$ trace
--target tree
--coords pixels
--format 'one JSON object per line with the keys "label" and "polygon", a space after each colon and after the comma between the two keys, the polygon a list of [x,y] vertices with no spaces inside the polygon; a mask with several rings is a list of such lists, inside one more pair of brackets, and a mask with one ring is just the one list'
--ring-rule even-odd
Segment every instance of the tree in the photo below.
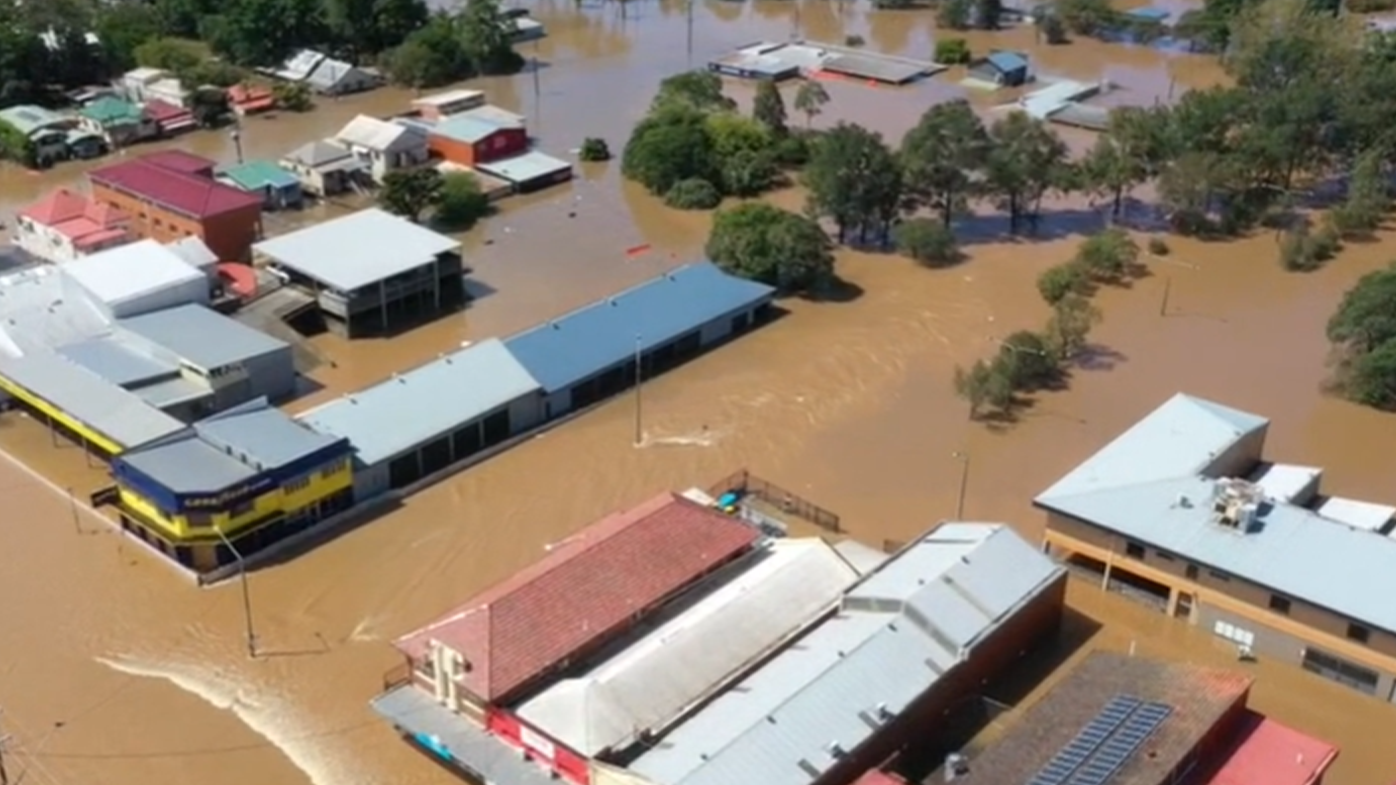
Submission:
{"label": "tree", "polygon": [[115,69],[122,72],[136,66],[135,50],[143,43],[160,36],[162,31],[159,17],[155,9],[148,3],[105,3],[100,7],[95,31]]}
{"label": "tree", "polygon": [[1070,42],[1066,26],[1056,13],[1047,13],[1038,24],[1045,42],[1050,45],[1062,45]]}
{"label": "tree", "polygon": [[1050,267],[1041,274],[1037,280],[1037,288],[1043,299],[1050,305],[1054,306],[1070,295],[1083,295],[1087,293],[1089,285],[1089,277],[1080,264],[1073,262],[1068,262]]}
{"label": "tree", "polygon": [[942,0],[937,6],[935,22],[938,28],[953,30],[966,30],[970,28],[972,15],[974,9],[972,0]]}
{"label": "tree", "polygon": [[783,292],[816,292],[826,287],[833,280],[833,259],[831,243],[821,228],[809,218],[760,202],[750,202],[717,212],[706,246],[706,254],[717,265],[730,273],[774,286]]}
{"label": "tree", "polygon": [[1068,149],[1065,143],[1042,122],[1021,111],[1013,111],[993,124],[989,132],[991,146],[985,161],[985,190],[997,198],[1009,214],[1011,232],[1017,232],[1021,218],[1025,215],[1035,224],[1042,200],[1047,191],[1061,182],[1068,158]]}
{"label": "tree", "polygon": [[1061,370],[1051,346],[1044,336],[1034,332],[1024,330],[1015,332],[1002,341],[998,354],[993,363],[996,372],[1007,380],[1009,386],[1015,391],[1033,391],[1050,386],[1060,380]]}
{"label": "tree", "polygon": [[666,205],[675,209],[688,210],[710,210],[718,207],[722,200],[722,193],[709,181],[698,178],[691,178],[677,182],[665,195],[664,200]]}
{"label": "tree", "polygon": [[962,38],[944,38],[937,40],[935,45],[934,60],[941,65],[961,65],[968,64],[974,59],[967,41]]}
{"label": "tree", "polygon": [[457,19],[464,54],[470,61],[475,71],[483,75],[512,74],[522,69],[525,60],[513,49],[514,23],[504,12],[499,0],[468,0]]}
{"label": "tree", "polygon": [[1003,9],[1002,0],[974,0],[974,13],[976,26],[983,30],[999,30]]}
{"label": "tree", "polygon": [[1140,251],[1138,246],[1128,233],[1116,227],[1111,227],[1087,238],[1079,247],[1074,261],[1091,279],[1104,282],[1117,282],[1129,276],[1137,263]]}
{"label": "tree", "polygon": [[651,105],[651,112],[678,104],[703,112],[714,111],[729,111],[735,109],[737,103],[723,94],[723,85],[720,77],[711,72],[694,70],[668,77],[661,81],[658,91]]}
{"label": "tree", "polygon": [[1004,410],[1011,406],[1013,397],[1013,390],[1009,380],[1000,370],[995,368],[983,359],[978,359],[967,369],[956,366],[954,378],[954,388],[957,394],[969,404],[969,416],[971,420],[978,419],[986,406]]}
{"label": "tree", "polygon": [[1348,399],[1363,405],[1390,411],[1396,408],[1396,342],[1388,341],[1374,350],[1355,359],[1345,371],[1344,391]]}
{"label": "tree", "polygon": [[1125,195],[1134,188],[1148,180],[1154,173],[1154,166],[1162,154],[1162,139],[1157,124],[1158,118],[1142,110],[1122,107],[1111,112],[1107,131],[1099,136],[1080,166],[1084,184],[1095,194],[1109,198],[1112,203],[1112,216],[1118,218],[1122,213]]}
{"label": "tree", "polygon": [[314,104],[311,90],[304,82],[283,82],[273,84],[272,91],[277,107],[283,110],[293,112],[306,112],[313,108]]}
{"label": "tree", "polygon": [[441,176],[438,192],[434,201],[435,209],[433,217],[436,222],[456,230],[469,229],[482,218],[489,214],[491,207],[489,198],[483,191],[478,180],[473,174],[458,172]]}
{"label": "tree", "polygon": [[1396,340],[1396,265],[1385,269],[1366,274],[1346,293],[1327,325],[1326,331],[1329,341],[1339,346],[1350,356],[1358,356],[1370,353],[1383,344]]}
{"label": "tree", "polygon": [[1056,5],[1056,12],[1061,18],[1066,27],[1074,34],[1088,36],[1095,36],[1109,29],[1117,23],[1119,16],[1106,0],[1060,0]]}
{"label": "tree", "polygon": [[327,26],[331,34],[356,57],[368,57],[400,45],[412,33],[426,25],[430,17],[429,9],[422,0],[325,0]]}
{"label": "tree", "polygon": [[1368,235],[1380,226],[1390,208],[1389,181],[1382,153],[1377,149],[1361,154],[1355,163],[1349,181],[1347,199],[1330,213],[1334,226],[1342,236],[1348,237]]}
{"label": "tree", "polygon": [[1086,345],[1092,327],[1101,320],[1101,312],[1086,298],[1079,294],[1069,294],[1056,303],[1042,335],[1053,356],[1060,362],[1067,362],[1077,355]]}
{"label": "tree", "polygon": [[815,80],[805,80],[800,86],[795,97],[794,108],[806,116],[806,127],[811,126],[813,118],[822,113],[824,105],[831,99],[822,84]]}
{"label": "tree", "polygon": [[759,82],[756,90],[753,107],[753,118],[764,126],[774,137],[783,137],[788,133],[786,108],[781,94],[774,80],[765,79]]}
{"label": "tree", "polygon": [[902,196],[902,177],[895,158],[878,134],[856,125],[839,123],[815,141],[802,179],[808,189],[807,208],[811,214],[830,218],[835,222],[839,242],[846,242],[854,233],[860,242],[866,242],[870,233],[884,236],[898,213]]}
{"label": "tree", "polygon": [[205,128],[214,128],[225,124],[232,116],[232,110],[226,92],[217,88],[199,88],[192,93],[189,100],[190,111],[199,126]]}
{"label": "tree", "polygon": [[931,267],[950,265],[960,260],[961,254],[954,235],[942,222],[926,218],[911,218],[898,224],[893,231],[894,239],[899,252],[926,266]]}
{"label": "tree", "polygon": [[378,196],[380,204],[389,212],[406,218],[413,222],[418,222],[423,212],[436,204],[444,185],[444,179],[436,169],[429,167],[401,169],[390,172],[384,177],[382,188]]}
{"label": "tree", "polygon": [[965,100],[937,104],[927,110],[903,139],[900,155],[905,175],[906,192],[909,204],[912,208],[927,207],[939,211],[946,226],[964,206],[975,182],[974,175],[982,169],[989,150],[989,138],[978,117]]}
{"label": "tree", "polygon": [[215,51],[235,64],[255,67],[279,65],[297,49],[317,43],[326,37],[321,0],[241,0],[236,3],[218,4],[219,13],[214,24],[201,26],[200,33]]}
{"label": "tree", "polygon": [[713,180],[714,159],[712,152],[712,142],[706,127],[706,115],[688,104],[674,104],[665,107],[645,118],[635,127],[622,155],[622,172],[625,177],[640,183],[656,195],[663,195],[679,181],[694,178]]}
{"label": "tree", "polygon": [[723,193],[736,196],[753,196],[769,189],[780,175],[773,153],[774,139],[767,127],[759,122],[736,113],[723,111],[709,114],[705,117],[704,128],[710,141],[713,159],[717,167],[717,183]]}
{"label": "tree", "polygon": [[586,137],[580,147],[578,156],[581,161],[588,162],[599,162],[611,160],[612,154],[605,139],[597,137]]}
{"label": "tree", "polygon": [[462,79],[473,75],[473,66],[465,51],[452,19],[445,16],[435,16],[421,29],[413,33],[385,58],[389,74],[395,82],[415,88],[437,87]]}

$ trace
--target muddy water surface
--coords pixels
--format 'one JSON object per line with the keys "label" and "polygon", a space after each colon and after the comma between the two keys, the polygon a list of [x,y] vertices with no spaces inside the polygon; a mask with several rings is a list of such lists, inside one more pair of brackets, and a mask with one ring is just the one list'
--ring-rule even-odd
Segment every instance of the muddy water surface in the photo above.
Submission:
{"label": "muddy water surface", "polygon": [[[1076,241],[1064,233],[1098,219],[1084,204],[1061,204],[1048,230],[1064,236],[1030,243],[998,242],[999,218],[974,222],[968,263],[931,272],[890,256],[845,253],[839,270],[863,294],[841,303],[791,302],[786,319],[647,385],[641,417],[644,444],[634,448],[635,399],[626,397],[418,495],[385,517],[251,579],[257,632],[268,657],[247,660],[237,586],[198,591],[66,501],[64,487],[83,493],[103,480],[100,472],[24,417],[0,420],[0,443],[57,485],[1,460],[0,725],[17,736],[18,762],[36,782],[117,785],[172,782],[344,785],[443,783],[453,781],[372,719],[364,703],[396,660],[385,642],[537,557],[543,546],[599,515],[665,489],[704,484],[744,465],[843,514],[851,533],[870,542],[904,538],[955,511],[961,452],[971,457],[966,517],[1009,521],[1030,537],[1040,533],[1030,496],[1180,388],[1269,415],[1273,457],[1326,466],[1328,491],[1388,501],[1392,460],[1377,448],[1396,437],[1396,422],[1319,395],[1326,355],[1321,326],[1344,287],[1393,255],[1390,240],[1349,250],[1328,269],[1306,277],[1280,274],[1271,237],[1218,246],[1178,242],[1174,254],[1129,290],[1102,291],[1098,362],[1075,373],[1070,391],[1046,396],[1013,427],[996,432],[970,423],[949,388],[954,365],[994,351],[997,339],[1046,318],[1032,281],[1043,268],[1069,256]],[[570,187],[510,203],[464,238],[481,297],[467,310],[388,342],[314,341],[335,364],[319,372],[320,398],[368,383],[470,340],[514,331],[693,257],[707,229],[706,216],[666,212],[640,190],[620,183],[616,165],[588,166]],[[617,150],[661,77],[750,40],[799,34],[833,41],[858,32],[876,49],[922,55],[930,51],[933,25],[926,14],[875,13],[823,1],[696,5],[692,25],[680,3],[580,9],[563,1],[535,7],[553,35],[536,45],[538,74],[481,82],[493,101],[527,113],[545,151],[564,155],[585,136],[604,135]],[[1261,663],[1255,705],[1346,747],[1330,783],[1368,785],[1396,774],[1378,729],[1396,724],[1396,711],[1288,668]],[[1041,70],[1084,79],[1125,72],[1149,84],[1203,85],[1218,78],[1205,60],[1087,44],[1035,48],[1029,32],[1009,32],[970,43],[1031,49]],[[1091,644],[1218,662],[1228,656],[1206,636],[1079,585],[1071,602],[1104,625]],[[271,157],[335,129],[354,114],[401,112],[411,95],[383,90],[299,114],[249,122],[242,139],[246,156]],[[838,83],[823,123],[855,119],[896,138],[933,101],[955,91],[953,73],[940,84],[900,92]],[[77,164],[38,176],[0,174],[0,214],[82,174]],[[236,155],[226,135],[194,135],[177,143],[226,161]],[[343,208],[327,206],[285,223],[322,218]],[[653,251],[627,260],[622,250],[642,243]],[[793,191],[775,198],[790,207],[800,202]]]}

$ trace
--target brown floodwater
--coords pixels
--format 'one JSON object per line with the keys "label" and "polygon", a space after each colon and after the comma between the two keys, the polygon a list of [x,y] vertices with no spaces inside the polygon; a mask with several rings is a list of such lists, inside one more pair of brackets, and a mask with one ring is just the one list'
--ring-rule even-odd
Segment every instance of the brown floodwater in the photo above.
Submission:
{"label": "brown floodwater", "polygon": [[[1321,395],[1327,350],[1321,327],[1345,287],[1392,256],[1393,239],[1352,247],[1321,272],[1297,276],[1279,271],[1273,236],[1215,245],[1180,240],[1144,281],[1099,294],[1098,362],[1075,373],[1069,390],[1044,396],[1012,427],[995,431],[971,422],[949,387],[954,367],[995,351],[997,339],[1046,318],[1032,282],[1042,269],[1071,255],[1074,231],[1100,218],[1080,202],[1059,202],[1042,241],[1003,242],[1001,217],[973,221],[967,263],[931,272],[892,256],[844,252],[839,272],[863,293],[845,303],[790,302],[789,317],[646,385],[642,447],[632,446],[633,399],[624,397],[415,496],[400,509],[294,560],[252,575],[253,612],[266,658],[246,658],[237,586],[199,591],[66,500],[100,483],[102,471],[23,416],[0,419],[0,446],[33,468],[0,458],[0,728],[13,734],[11,764],[38,784],[124,785],[195,780],[208,785],[429,785],[453,779],[395,739],[365,706],[396,658],[386,642],[542,554],[542,547],[598,516],[664,489],[709,483],[743,465],[840,513],[852,534],[873,543],[902,539],[954,513],[960,451],[971,455],[966,516],[1010,522],[1031,538],[1040,532],[1029,498],[1134,420],[1180,389],[1273,417],[1272,457],[1327,467],[1328,491],[1388,501],[1396,420]],[[699,254],[709,217],[670,211],[620,178],[615,164],[585,166],[577,183],[510,203],[464,237],[480,296],[469,309],[389,341],[313,340],[335,363],[316,372],[325,396],[360,386],[470,340],[510,332]],[[528,113],[543,150],[564,155],[586,136],[605,136],[617,150],[660,78],[751,40],[802,35],[832,41],[857,32],[876,50],[928,54],[933,25],[927,13],[872,12],[821,0],[697,4],[690,27],[683,3],[593,6],[554,1],[534,6],[552,35],[524,49],[543,64],[536,75],[480,81],[494,102]],[[1396,774],[1383,729],[1396,726],[1396,710],[1286,666],[1260,662],[1254,706],[1345,747],[1328,781],[1334,785],[1377,785]],[[974,47],[1028,48],[1043,72],[1085,79],[1124,74],[1136,85],[1204,85],[1219,79],[1206,59],[1082,42],[1047,49],[1020,31],[969,37]],[[1077,584],[1070,602],[1103,626],[1089,644],[1224,664],[1229,653],[1207,635]],[[269,158],[336,128],[354,114],[401,112],[410,94],[382,90],[298,114],[247,123],[244,154]],[[931,85],[902,91],[836,83],[822,124],[850,118],[897,138],[928,105],[956,90],[954,71]],[[39,175],[0,171],[0,215],[80,175],[82,164]],[[176,143],[224,161],[235,155],[226,135],[194,134]],[[343,208],[325,206],[277,225],[321,218]],[[623,249],[647,242],[651,253],[627,259]],[[801,196],[792,190],[773,198],[795,208]],[[1000,99],[974,95],[985,110]]]}

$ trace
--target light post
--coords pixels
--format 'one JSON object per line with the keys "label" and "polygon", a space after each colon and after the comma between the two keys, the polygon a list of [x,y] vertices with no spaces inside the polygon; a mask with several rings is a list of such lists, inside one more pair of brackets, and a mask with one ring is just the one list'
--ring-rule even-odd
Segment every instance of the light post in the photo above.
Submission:
{"label": "light post", "polygon": [[963,518],[964,505],[969,474],[970,462],[970,454],[966,451],[955,451],[951,456],[961,463],[961,471],[957,496],[955,520],[960,522]]}
{"label": "light post", "polygon": [[244,158],[241,137],[240,125],[235,124],[230,131],[230,135],[235,147],[237,160],[239,164],[244,163]]}
{"label": "light post", "polygon": [[258,655],[257,642],[254,626],[249,583],[245,561],[242,555],[219,527],[215,526],[214,529],[222,543],[227,547],[237,560],[241,588],[247,650],[249,658],[256,659]]}

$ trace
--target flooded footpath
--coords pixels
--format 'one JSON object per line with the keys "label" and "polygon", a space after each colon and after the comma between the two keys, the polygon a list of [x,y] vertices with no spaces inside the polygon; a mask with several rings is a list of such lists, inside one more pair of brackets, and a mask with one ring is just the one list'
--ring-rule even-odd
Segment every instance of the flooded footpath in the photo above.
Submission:
{"label": "flooded footpath", "polygon": [[[264,657],[248,659],[237,585],[199,591],[67,500],[101,482],[101,470],[27,418],[0,418],[0,446],[39,473],[0,457],[0,727],[13,735],[12,770],[41,785],[122,785],[190,781],[208,785],[444,785],[455,780],[397,740],[366,708],[384,672],[399,662],[386,642],[538,557],[543,547],[602,514],[665,489],[705,484],[744,466],[841,514],[850,534],[873,544],[906,537],[955,512],[960,466],[953,452],[970,455],[966,518],[1009,521],[1031,539],[1041,531],[1030,497],[1179,389],[1271,417],[1270,457],[1324,467],[1331,493],[1389,501],[1396,420],[1321,395],[1327,351],[1322,329],[1337,300],[1359,275],[1396,257],[1394,239],[1353,246],[1321,272],[1301,276],[1280,271],[1272,235],[1222,245],[1170,240],[1175,251],[1130,288],[1103,290],[1094,365],[1075,371],[1068,390],[1043,396],[1014,426],[995,431],[971,422],[950,389],[954,366],[994,352],[999,338],[1047,318],[1033,281],[1039,272],[1073,253],[1081,206],[1057,205],[1074,220],[1047,220],[1049,239],[1023,242],[975,239],[965,264],[933,272],[892,256],[842,252],[839,271],[861,293],[845,302],[789,302],[787,317],[645,386],[641,446],[632,445],[636,401],[623,397],[410,498],[403,506],[296,559],[251,575],[253,617]],[[388,342],[314,341],[336,366],[318,373],[322,397],[363,385],[470,340],[511,332],[700,254],[709,216],[671,212],[620,178],[614,164],[586,167],[573,185],[510,203],[464,238],[480,296],[467,310]],[[533,6],[551,35],[536,45],[539,73],[477,82],[495,103],[526,113],[544,151],[563,155],[585,136],[604,136],[617,151],[661,78],[758,38],[864,36],[873,50],[925,55],[932,48],[930,14],[869,11],[822,0],[700,4],[689,15],[683,3],[589,6],[557,1]],[[1343,746],[1329,785],[1379,785],[1396,773],[1382,729],[1396,726],[1396,710],[1294,669],[1264,662],[1245,666],[1258,677],[1253,706]],[[1070,602],[1097,625],[1088,645],[1233,665],[1235,655],[1203,633],[1076,583]],[[1218,78],[1208,61],[1081,42],[1048,50],[1021,31],[970,40],[1030,50],[1042,70],[1082,79],[1098,78],[1104,64],[1189,86]],[[273,157],[362,113],[401,112],[410,95],[382,90],[299,114],[249,122],[243,145],[249,157]],[[926,108],[930,93],[840,85],[823,123],[848,118],[897,136]],[[82,174],[74,165],[39,175],[0,174],[0,214]],[[231,141],[206,133],[177,143],[227,161]],[[643,244],[652,251],[629,259],[623,249]],[[792,191],[774,198],[792,208],[801,198]],[[329,205],[296,220],[322,219]]]}

